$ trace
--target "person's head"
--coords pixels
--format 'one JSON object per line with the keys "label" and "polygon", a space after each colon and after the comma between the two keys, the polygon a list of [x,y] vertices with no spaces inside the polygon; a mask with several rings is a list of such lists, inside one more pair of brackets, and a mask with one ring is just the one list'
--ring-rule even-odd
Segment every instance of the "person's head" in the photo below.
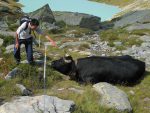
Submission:
{"label": "person's head", "polygon": [[30,28],[32,29],[36,29],[39,25],[39,21],[36,19],[31,19],[30,24]]}

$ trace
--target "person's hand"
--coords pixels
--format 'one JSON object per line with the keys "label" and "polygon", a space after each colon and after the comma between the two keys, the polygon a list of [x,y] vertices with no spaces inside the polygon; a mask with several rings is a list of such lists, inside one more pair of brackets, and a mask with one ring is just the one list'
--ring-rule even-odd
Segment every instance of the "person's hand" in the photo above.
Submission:
{"label": "person's hand", "polygon": [[57,47],[57,45],[55,41],[50,42],[52,43],[52,46]]}
{"label": "person's hand", "polygon": [[51,39],[47,34],[46,37],[50,42],[51,42],[52,46],[57,47],[56,42]]}
{"label": "person's hand", "polygon": [[16,49],[20,48],[19,47],[19,43],[16,43],[15,46]]}

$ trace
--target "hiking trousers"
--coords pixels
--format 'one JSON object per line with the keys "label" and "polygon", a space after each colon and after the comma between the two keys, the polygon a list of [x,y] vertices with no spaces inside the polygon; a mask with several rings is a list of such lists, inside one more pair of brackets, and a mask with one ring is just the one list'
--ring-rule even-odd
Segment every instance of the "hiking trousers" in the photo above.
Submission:
{"label": "hiking trousers", "polygon": [[23,45],[24,43],[26,52],[27,56],[27,59],[29,63],[33,62],[33,53],[32,40],[33,42],[32,36],[31,38],[25,39],[19,39],[19,46],[17,50],[14,46],[14,57],[18,63],[19,61],[20,63],[21,58],[20,53],[20,49],[22,43]]}

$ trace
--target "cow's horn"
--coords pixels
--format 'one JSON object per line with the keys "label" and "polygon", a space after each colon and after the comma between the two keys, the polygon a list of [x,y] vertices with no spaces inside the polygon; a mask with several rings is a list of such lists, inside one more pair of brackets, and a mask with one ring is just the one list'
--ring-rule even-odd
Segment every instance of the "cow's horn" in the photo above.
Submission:
{"label": "cow's horn", "polygon": [[64,62],[69,63],[71,63],[72,60],[67,60],[64,56]]}
{"label": "cow's horn", "polygon": [[65,57],[69,57],[70,55],[66,53],[65,56]]}

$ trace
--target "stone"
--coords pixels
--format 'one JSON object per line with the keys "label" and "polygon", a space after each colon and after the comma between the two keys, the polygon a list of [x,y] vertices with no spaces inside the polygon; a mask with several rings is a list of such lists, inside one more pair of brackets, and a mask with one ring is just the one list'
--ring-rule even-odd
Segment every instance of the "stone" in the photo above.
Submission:
{"label": "stone", "polygon": [[33,94],[31,90],[27,89],[24,85],[20,84],[16,84],[16,85],[20,90],[23,96],[29,96]]}
{"label": "stone", "polygon": [[4,40],[0,38],[0,46],[2,46],[4,41]]}
{"label": "stone", "polygon": [[17,66],[16,68],[15,68],[6,75],[5,78],[7,80],[9,80],[15,76],[20,70]]}
{"label": "stone", "polygon": [[69,88],[67,89],[78,94],[83,94],[84,92],[85,91],[80,89],[74,88]]}
{"label": "stone", "polygon": [[0,64],[3,60],[3,58],[0,58]]}
{"label": "stone", "polygon": [[86,42],[67,42],[63,44],[59,47],[60,49],[64,48],[68,46],[78,46],[84,44],[90,44]]}
{"label": "stone", "polygon": [[122,44],[122,42],[118,41],[114,42],[113,42],[115,46],[121,46]]}
{"label": "stone", "polygon": [[88,28],[93,30],[97,30],[100,29],[100,24],[101,18],[96,16],[85,14],[75,12],[77,13],[69,12],[62,11],[64,12],[58,11],[54,11],[54,16],[56,20],[56,21],[60,22],[58,21],[62,21],[64,22],[68,25],[72,25],[74,26],[79,25],[81,27]]}
{"label": "stone", "polygon": [[6,102],[6,103],[0,106],[0,113],[70,113],[74,111],[75,107],[75,103],[73,101],[69,100],[63,100],[59,98],[54,96],[42,95],[41,96],[29,97],[30,96],[18,97],[17,98],[10,102]]}
{"label": "stone", "polygon": [[123,91],[112,85],[105,82],[100,82],[102,83],[98,83],[94,85],[93,84],[94,89],[100,94],[101,98],[99,101],[100,103],[100,105],[105,106],[109,108],[111,108],[116,109],[120,111],[125,111],[132,112],[132,108],[128,99],[127,95]]}

